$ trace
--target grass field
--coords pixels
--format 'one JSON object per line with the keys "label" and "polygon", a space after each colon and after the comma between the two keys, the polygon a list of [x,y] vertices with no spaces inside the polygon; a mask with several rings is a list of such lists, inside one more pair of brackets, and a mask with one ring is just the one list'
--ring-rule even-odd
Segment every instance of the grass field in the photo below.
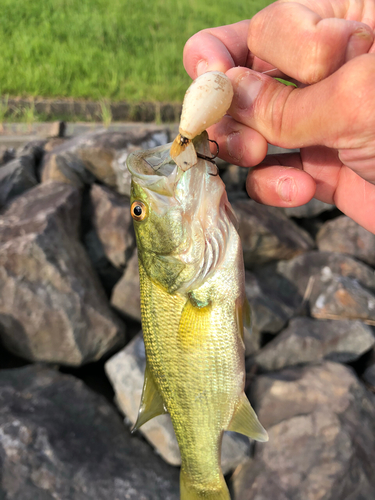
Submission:
{"label": "grass field", "polygon": [[46,0],[42,2],[34,0],[0,0],[0,95],[87,98],[91,99],[177,101],[181,100],[190,81],[184,71],[182,63],[182,52],[184,44],[191,35],[203,28],[232,23],[250,17],[272,0],[138,0]]}

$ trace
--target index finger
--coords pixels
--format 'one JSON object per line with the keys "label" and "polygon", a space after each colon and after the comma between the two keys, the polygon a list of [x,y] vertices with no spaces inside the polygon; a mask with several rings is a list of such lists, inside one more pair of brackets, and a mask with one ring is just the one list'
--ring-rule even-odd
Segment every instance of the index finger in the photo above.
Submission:
{"label": "index finger", "polygon": [[258,71],[271,68],[270,64],[263,64],[259,61],[256,65],[253,57],[247,46],[247,39],[250,20],[245,20],[237,23],[225,26],[203,30],[192,36],[187,42],[184,49],[183,58],[183,62],[186,70],[190,77],[194,79],[205,71],[218,71],[225,72],[231,68],[238,66],[251,67]]}

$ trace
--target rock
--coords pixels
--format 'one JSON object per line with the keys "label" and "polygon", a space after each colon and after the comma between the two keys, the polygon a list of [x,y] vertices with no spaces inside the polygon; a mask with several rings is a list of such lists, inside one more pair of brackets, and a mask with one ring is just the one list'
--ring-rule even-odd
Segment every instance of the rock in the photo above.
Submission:
{"label": "rock", "polygon": [[[142,393],[146,358],[142,334],[140,333],[123,349],[106,362],[105,369],[116,393],[116,403],[132,424],[136,421]],[[181,459],[177,442],[169,415],[165,414],[152,419],[141,427],[140,431],[155,448],[160,455],[169,463],[175,465],[180,465]],[[244,436],[231,432],[224,435],[222,447],[222,467],[225,474],[247,459],[250,453],[250,440]]]}
{"label": "rock", "polygon": [[325,223],[317,235],[317,242],[319,250],[324,251],[338,252],[351,255],[361,260],[374,267],[375,267],[375,254],[374,250],[375,244],[375,235],[365,229],[348,217],[344,216],[340,216]]}
{"label": "rock", "polygon": [[291,320],[287,328],[274,339],[269,342],[255,357],[255,362],[262,370],[267,371],[279,370],[286,367],[306,363],[317,362],[325,359],[345,363],[354,361],[370,349],[375,343],[375,339],[372,329],[359,321],[341,320],[334,321],[328,320],[319,321],[304,317],[299,317]]}
{"label": "rock", "polygon": [[118,194],[112,190],[104,186],[94,184],[91,190],[91,199],[93,211],[93,223],[104,250],[105,254],[115,267],[121,268],[125,266],[134,250],[135,244],[135,237],[133,227],[133,221],[130,212],[130,202],[129,198]]}
{"label": "rock", "polygon": [[140,284],[139,280],[138,257],[136,249],[130,259],[122,278],[118,281],[113,290],[111,298],[111,304],[116,310],[125,315],[140,322],[141,321],[140,300]]}
{"label": "rock", "polygon": [[136,437],[131,437],[114,408],[101,396],[88,389],[82,382],[69,375],[63,375],[56,371],[36,366],[30,366],[18,369],[0,371],[0,399],[1,403],[0,426],[1,478],[0,497],[15,500],[123,500],[179,500],[178,471],[163,463],[161,459],[153,454],[148,445]]}
{"label": "rock", "polygon": [[234,191],[236,193],[240,191],[246,191],[246,182],[248,171],[248,169],[241,167],[237,165],[228,165],[225,169],[221,177],[225,185],[228,192]]}
{"label": "rock", "polygon": [[263,291],[267,294],[273,294],[290,307],[296,310],[300,309],[303,304],[304,295],[306,304],[310,306],[313,298],[311,292],[311,288],[319,292],[318,284],[321,283],[324,288],[324,281],[328,282],[334,275],[352,278],[369,290],[375,290],[375,277],[373,269],[366,265],[348,256],[342,254],[326,252],[311,251],[287,261],[283,260],[268,265],[263,268],[254,271],[257,277],[258,282],[262,284]]}
{"label": "rock", "polygon": [[104,354],[123,343],[124,338],[123,325],[111,311],[103,290],[78,239],[79,229],[80,193],[76,188],[53,182],[33,188],[16,199],[0,217],[0,315],[1,337],[6,347],[12,352],[29,360],[72,365],[77,365],[98,359]]}
{"label": "rock", "polygon": [[1,146],[0,149],[0,167],[12,160],[16,157],[16,152],[14,148],[12,147]]}
{"label": "rock", "polygon": [[[51,182],[59,182],[68,184],[81,189],[84,185],[94,183],[95,178],[91,173],[85,169],[85,164],[74,154],[69,151],[66,151],[60,154],[53,151],[46,154],[42,166],[41,179],[42,183]],[[57,149],[60,149],[65,143]]]}
{"label": "rock", "polygon": [[366,357],[366,358],[364,370],[362,376],[362,378],[369,389],[374,393],[375,393],[375,346]]}
{"label": "rock", "polygon": [[65,143],[68,139],[67,137],[50,137],[46,142],[44,146],[44,150],[47,152],[49,152],[61,145]]}
{"label": "rock", "polygon": [[60,138],[64,137],[66,129],[66,123],[63,121],[55,121],[50,124],[50,128],[48,134],[48,136],[53,138],[56,137],[56,138]]}
{"label": "rock", "polygon": [[[165,140],[168,136],[167,132],[160,131],[152,132],[144,132],[140,135],[133,131],[121,132],[112,132],[101,130],[80,135],[64,142],[59,146],[47,153],[43,161],[42,172],[42,183],[51,180],[57,180],[79,186],[92,183],[96,179],[111,187],[118,187],[120,193],[130,195],[130,185],[124,177],[128,176],[125,161],[130,152],[137,149],[144,149],[158,145],[158,140]],[[128,186],[124,189],[124,182]]]}
{"label": "rock", "polygon": [[239,222],[239,234],[241,238],[243,248],[245,267],[250,269],[274,260],[283,259],[288,259],[312,249],[315,244],[309,235],[276,209],[272,207],[261,205],[252,200],[247,200],[242,200],[234,201],[232,205]]}
{"label": "rock", "polygon": [[262,287],[262,283],[253,272],[245,271],[245,285],[246,295],[251,308],[252,318],[252,330],[254,334],[259,332],[276,333],[282,329],[294,313],[294,308],[290,307],[270,290],[265,291]]}
{"label": "rock", "polygon": [[97,231],[93,228],[91,228],[83,234],[82,238],[84,247],[92,265],[98,276],[108,298],[110,298],[113,290],[118,281],[120,280],[123,274],[121,270],[114,267],[112,263],[108,259],[105,253],[102,241],[100,240]]}
{"label": "rock", "polygon": [[373,364],[367,368],[366,369],[362,376],[366,384],[368,384],[370,389],[375,393],[375,361],[374,364]]}
{"label": "rock", "polygon": [[254,459],[236,469],[232,482],[235,500],[302,500],[354,500],[375,498],[375,479],[372,465],[375,461],[374,437],[375,433],[375,399],[360,383],[351,369],[332,362],[325,362],[321,365],[287,369],[258,377],[255,388],[255,394],[259,419],[268,431],[270,439],[268,443],[257,446]]}
{"label": "rock", "polygon": [[296,207],[280,207],[278,208],[282,213],[288,217],[303,218],[311,218],[321,214],[321,213],[335,209],[335,206],[330,204],[325,203],[313,197],[309,202],[303,205]]}
{"label": "rock", "polygon": [[311,302],[311,316],[322,319],[341,319],[345,318],[354,320],[360,319],[370,324],[375,325],[375,295],[366,289],[357,281],[347,277],[333,276],[328,280],[324,279],[317,280],[314,284],[314,289]]}
{"label": "rock", "polygon": [[35,174],[35,162],[32,155],[24,155],[9,162],[0,168],[0,208],[8,203],[13,198],[32,188],[38,183]]}

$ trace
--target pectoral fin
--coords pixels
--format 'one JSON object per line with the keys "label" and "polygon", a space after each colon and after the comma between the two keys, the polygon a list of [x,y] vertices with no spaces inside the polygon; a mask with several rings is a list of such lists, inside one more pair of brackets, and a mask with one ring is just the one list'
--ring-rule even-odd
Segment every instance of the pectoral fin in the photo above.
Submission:
{"label": "pectoral fin", "polygon": [[243,394],[235,411],[231,422],[227,430],[243,434],[257,441],[264,442],[268,441],[268,434],[259,421],[245,394]]}
{"label": "pectoral fin", "polygon": [[244,340],[244,330],[249,336],[251,332],[251,313],[250,306],[246,297],[245,298],[240,306],[236,306],[237,323],[238,327],[242,340]]}
{"label": "pectoral fin", "polygon": [[167,413],[164,403],[156,386],[152,375],[147,363],[146,364],[142,396],[137,420],[132,429],[133,432],[141,427],[145,423],[156,416]]}

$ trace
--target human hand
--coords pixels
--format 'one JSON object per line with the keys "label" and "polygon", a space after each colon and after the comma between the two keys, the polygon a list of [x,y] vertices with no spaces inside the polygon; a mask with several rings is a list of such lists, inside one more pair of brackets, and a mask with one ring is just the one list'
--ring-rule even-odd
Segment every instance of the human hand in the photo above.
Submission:
{"label": "human hand", "polygon": [[[187,42],[184,53],[185,68],[192,78],[205,71],[218,70],[225,72],[232,80],[235,94],[229,113],[220,123],[210,128],[209,135],[219,143],[221,157],[237,165],[255,167],[248,172],[247,189],[252,198],[263,203],[276,206],[297,206],[305,203],[314,196],[322,201],[335,204],[338,208],[370,231],[375,232],[375,52],[374,42],[375,9],[373,0],[348,1],[336,0],[299,0],[293,3],[287,0],[277,2],[260,12],[251,20],[224,27],[205,30],[197,34]],[[301,148],[300,153],[265,158],[267,142],[286,148]],[[262,72],[273,68],[279,68],[271,75],[291,77],[301,84],[298,88],[283,85]]]}

